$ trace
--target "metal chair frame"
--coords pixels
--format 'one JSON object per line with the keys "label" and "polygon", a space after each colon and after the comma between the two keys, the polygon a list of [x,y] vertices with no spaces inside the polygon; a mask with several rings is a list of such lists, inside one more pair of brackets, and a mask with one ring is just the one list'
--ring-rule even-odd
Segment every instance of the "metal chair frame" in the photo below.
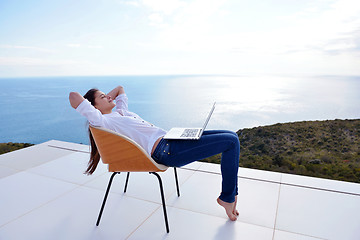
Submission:
{"label": "metal chair frame", "polygon": [[[167,214],[166,207],[165,199],[162,181],[160,175],[155,172],[149,172],[149,174],[152,174],[156,176],[159,182],[160,191],[161,195],[163,210],[165,222],[166,230],[168,234],[169,232],[169,227]],[[98,226],[100,222],[102,215],[107,199],[113,180],[114,176],[121,173],[122,172],[113,172],[113,173],[110,178],[105,195],[101,207],[96,224],[96,226]],[[180,197],[179,185],[178,184],[177,172],[176,167],[174,167],[174,171],[178,197]],[[124,189],[124,193],[126,193],[130,172],[127,172],[127,175]]]}
{"label": "metal chair frame", "polygon": [[[156,176],[159,182],[161,198],[163,209],[165,222],[166,232],[169,233],[169,223],[167,215],[166,208],[164,192],[162,181],[160,175],[155,172],[149,172],[149,174],[152,174]],[[120,172],[114,172],[111,176],[105,194],[103,202],[101,206],[98,218],[96,222],[96,226],[99,226],[101,218],[101,217],[103,213],[107,198],[108,197],[111,186],[112,183],[115,176],[116,175],[122,173]],[[178,181],[176,167],[174,167],[175,180],[176,184],[176,188],[178,197],[180,197],[179,183]],[[128,172],[126,178],[124,192],[125,194],[126,192],[129,180],[130,172]]]}

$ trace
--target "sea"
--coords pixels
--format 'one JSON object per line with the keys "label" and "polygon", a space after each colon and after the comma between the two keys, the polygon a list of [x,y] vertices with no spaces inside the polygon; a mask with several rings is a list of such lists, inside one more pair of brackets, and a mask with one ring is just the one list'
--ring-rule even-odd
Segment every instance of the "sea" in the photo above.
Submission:
{"label": "sea", "polygon": [[360,76],[231,76],[209,75],[175,75],[173,76],[101,76],[0,78],[0,142],[24,142],[37,144],[51,140],[56,140],[79,143],[88,144],[87,125],[86,119],[74,110],[70,105],[68,98],[70,91],[76,91],[83,95],[91,88],[97,88],[106,93],[119,85],[123,86],[129,99],[129,110],[136,113],[146,120],[166,130],[172,127],[201,127],[213,103],[216,102],[216,108],[208,125],[207,129],[223,129],[237,131],[241,129],[290,122],[315,120],[360,119]]}

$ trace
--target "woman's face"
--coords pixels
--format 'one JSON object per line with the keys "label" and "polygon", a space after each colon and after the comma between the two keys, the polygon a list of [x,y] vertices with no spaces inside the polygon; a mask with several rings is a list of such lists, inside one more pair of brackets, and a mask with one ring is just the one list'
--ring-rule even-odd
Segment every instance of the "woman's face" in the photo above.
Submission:
{"label": "woman's face", "polygon": [[115,104],[112,98],[104,93],[100,91],[97,91],[95,94],[95,103],[94,107],[101,111],[104,115],[105,114],[111,113],[112,110],[115,106]]}

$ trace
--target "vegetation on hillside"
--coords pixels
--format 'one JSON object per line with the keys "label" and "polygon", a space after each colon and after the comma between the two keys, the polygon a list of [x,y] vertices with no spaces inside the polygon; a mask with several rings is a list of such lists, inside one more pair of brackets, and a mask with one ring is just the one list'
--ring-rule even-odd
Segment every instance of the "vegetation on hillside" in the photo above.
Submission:
{"label": "vegetation on hillside", "polygon": [[[240,166],[242,167],[310,176],[340,180],[360,183],[360,119],[354,120],[338,120],[316,121],[308,121],[279,124],[248,129],[243,129],[238,131],[241,147]],[[205,159],[204,161],[216,163],[220,163],[220,155]]]}
{"label": "vegetation on hillside", "polygon": [[0,154],[1,154],[17,150],[23,148],[28,147],[33,145],[34,144],[26,143],[14,143],[10,142],[8,143],[0,143]]}

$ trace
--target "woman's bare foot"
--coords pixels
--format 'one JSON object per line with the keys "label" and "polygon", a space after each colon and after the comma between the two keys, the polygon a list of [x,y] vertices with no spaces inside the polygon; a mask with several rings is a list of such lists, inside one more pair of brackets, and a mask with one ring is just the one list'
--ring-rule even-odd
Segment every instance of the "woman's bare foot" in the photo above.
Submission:
{"label": "woman's bare foot", "polygon": [[239,213],[236,208],[237,204],[237,196],[235,196],[235,202],[233,210],[233,214],[236,216],[239,216]]}
{"label": "woman's bare foot", "polygon": [[[225,208],[226,213],[231,221],[235,221],[237,220],[236,209],[236,199],[233,203],[229,203],[222,201],[219,197],[217,200],[218,204]],[[235,210],[235,215],[234,213]]]}

